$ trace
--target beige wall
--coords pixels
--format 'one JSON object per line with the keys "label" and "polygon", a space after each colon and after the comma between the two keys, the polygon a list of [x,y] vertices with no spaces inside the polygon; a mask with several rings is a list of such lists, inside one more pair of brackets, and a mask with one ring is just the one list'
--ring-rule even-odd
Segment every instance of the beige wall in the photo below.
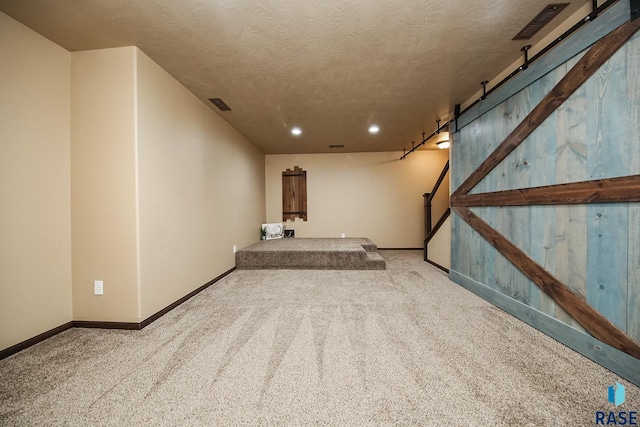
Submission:
{"label": "beige wall", "polygon": [[[0,12],[1,97],[0,102],[0,255],[0,350],[73,320],[139,322],[234,266],[233,246],[243,247],[259,239],[256,231],[265,218],[265,195],[264,155],[241,135],[135,47],[69,53]],[[104,295],[98,297],[92,292],[95,279],[104,281]]]}
{"label": "beige wall", "polygon": [[[117,321],[138,321],[137,259],[136,246],[135,129],[135,47],[72,52],[71,95],[72,117],[71,162],[72,254],[74,320]],[[104,281],[104,295],[94,295],[92,283],[96,280]]]}
{"label": "beige wall", "polygon": [[0,299],[0,349],[6,348],[72,320],[71,296],[69,154],[70,129],[69,125],[70,93],[69,79],[70,53],[49,41],[0,12]]}
{"label": "beige wall", "polygon": [[[74,310],[74,320],[140,322],[234,266],[233,245],[246,246],[258,240],[256,231],[265,218],[264,179],[264,155],[236,131],[137,48],[128,47],[72,53],[72,203]],[[104,296],[93,295],[93,280],[104,281]]]}
{"label": "beige wall", "polygon": [[235,266],[234,245],[240,248],[256,242],[259,238],[258,230],[265,217],[264,174],[264,155],[227,123],[193,95],[143,53],[137,50],[138,147],[141,305],[143,320],[215,277]]}
{"label": "beige wall", "polygon": [[448,269],[451,267],[451,217],[450,215],[429,243],[428,248],[428,259]]}
{"label": "beige wall", "polygon": [[265,159],[266,167],[267,222],[282,222],[282,189],[281,172],[296,165],[307,171],[308,221],[296,220],[287,222],[287,228],[295,229],[296,237],[340,237],[343,232],[348,237],[369,237],[381,248],[422,248],[424,236],[424,221],[423,194],[431,190],[447,160],[448,150],[418,150],[402,161],[398,160],[402,153],[393,152],[337,154],[287,155],[267,155]]}

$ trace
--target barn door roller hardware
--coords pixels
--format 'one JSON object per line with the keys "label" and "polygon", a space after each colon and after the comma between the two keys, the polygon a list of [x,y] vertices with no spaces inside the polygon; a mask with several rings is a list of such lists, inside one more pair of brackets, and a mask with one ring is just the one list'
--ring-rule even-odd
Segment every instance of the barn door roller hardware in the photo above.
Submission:
{"label": "barn door roller hardware", "polygon": [[519,69],[523,70],[527,68],[529,64],[529,58],[528,51],[531,49],[532,45],[527,45],[523,47],[522,46],[521,51],[524,52],[524,63],[522,67]]}
{"label": "barn door roller hardware", "polygon": [[460,117],[461,111],[461,106],[460,104],[456,104],[454,108],[454,118],[456,125],[456,133],[458,130],[458,118]]}
{"label": "barn door roller hardware", "polygon": [[[607,0],[601,5],[597,7],[597,0],[592,0],[593,6],[593,11],[578,22],[553,41],[530,58],[528,56],[528,49],[522,48],[525,53],[525,64],[519,67],[503,79],[486,91],[486,84],[483,84],[483,95],[465,108],[456,115],[458,117],[466,112],[483,100],[494,91],[511,79],[521,71],[544,55],[583,26],[597,17],[601,13],[620,0]],[[631,20],[637,19],[640,15],[640,0],[629,0],[631,7]]]}
{"label": "barn door roller hardware", "polygon": [[483,88],[483,94],[481,98],[479,99],[484,100],[486,98],[487,94],[487,90],[486,88],[489,81],[482,81],[481,84]]}
{"label": "barn door roller hardware", "polygon": [[632,21],[640,17],[640,0],[630,0],[630,4],[631,18],[630,18]]}
{"label": "barn door roller hardware", "polygon": [[589,16],[589,20],[593,20],[597,18],[599,13],[598,6],[598,1],[596,0],[592,0],[592,12]]}
{"label": "barn door roller hardware", "polygon": [[[553,41],[529,59],[529,54],[530,44],[520,49],[524,52],[525,58],[525,64],[519,67],[487,91],[488,80],[481,83],[483,87],[483,95],[478,99],[462,110],[460,104],[455,105],[454,119],[447,121],[441,128],[438,124],[438,131],[447,126],[454,120],[456,121],[456,132],[457,130],[457,119],[463,114],[469,110],[524,69],[537,60],[587,23],[594,20],[598,15],[620,0],[606,0],[602,5],[598,6],[598,0],[592,0],[592,12],[574,25]],[[629,0],[630,4],[630,19],[634,20],[640,17],[640,0]],[[423,134],[423,141],[408,152],[403,148],[403,155],[400,160],[404,159],[408,155],[438,133],[435,132],[425,139]]]}
{"label": "barn door roller hardware", "polygon": [[[530,62],[529,55],[529,50],[531,49],[532,45],[529,44],[522,47],[521,50],[524,54],[524,63],[516,71],[511,74],[508,78],[512,77],[515,74],[528,68]],[[485,100],[489,92],[487,92],[487,85],[490,81],[482,81],[481,84],[483,88],[483,93],[479,100]],[[491,92],[501,84],[505,81],[501,82],[492,89]]]}

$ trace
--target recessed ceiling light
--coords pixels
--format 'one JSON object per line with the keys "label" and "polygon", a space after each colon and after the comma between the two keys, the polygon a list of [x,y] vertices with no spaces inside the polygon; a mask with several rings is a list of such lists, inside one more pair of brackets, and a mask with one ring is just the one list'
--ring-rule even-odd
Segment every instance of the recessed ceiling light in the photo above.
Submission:
{"label": "recessed ceiling light", "polygon": [[380,129],[379,126],[375,125],[371,125],[368,130],[369,130],[370,133],[374,134],[378,133]]}
{"label": "recessed ceiling light", "polygon": [[296,136],[297,136],[301,135],[302,131],[299,127],[295,127],[291,129],[291,133]]}

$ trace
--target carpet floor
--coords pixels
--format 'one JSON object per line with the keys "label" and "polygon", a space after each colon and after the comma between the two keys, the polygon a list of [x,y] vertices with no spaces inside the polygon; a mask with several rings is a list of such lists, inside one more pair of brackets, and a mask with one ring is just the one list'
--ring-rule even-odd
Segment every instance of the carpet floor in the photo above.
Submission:
{"label": "carpet floor", "polygon": [[193,426],[232,425],[357,425],[506,426],[595,425],[595,411],[616,411],[607,400],[607,387],[618,380],[626,386],[626,403],[617,410],[640,410],[640,389],[453,283],[443,273],[421,260],[421,251],[379,251],[387,259],[387,271],[264,270],[235,272],[140,331],[71,329],[0,362],[0,426]]}

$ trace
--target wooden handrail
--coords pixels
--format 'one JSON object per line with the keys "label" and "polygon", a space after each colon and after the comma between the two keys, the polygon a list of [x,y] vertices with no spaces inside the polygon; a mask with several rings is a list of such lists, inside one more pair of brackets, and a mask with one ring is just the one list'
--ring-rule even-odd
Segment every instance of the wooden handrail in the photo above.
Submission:
{"label": "wooden handrail", "polygon": [[429,202],[431,202],[443,181],[449,169],[449,161],[447,161],[431,193],[427,193],[429,194],[428,199]]}

